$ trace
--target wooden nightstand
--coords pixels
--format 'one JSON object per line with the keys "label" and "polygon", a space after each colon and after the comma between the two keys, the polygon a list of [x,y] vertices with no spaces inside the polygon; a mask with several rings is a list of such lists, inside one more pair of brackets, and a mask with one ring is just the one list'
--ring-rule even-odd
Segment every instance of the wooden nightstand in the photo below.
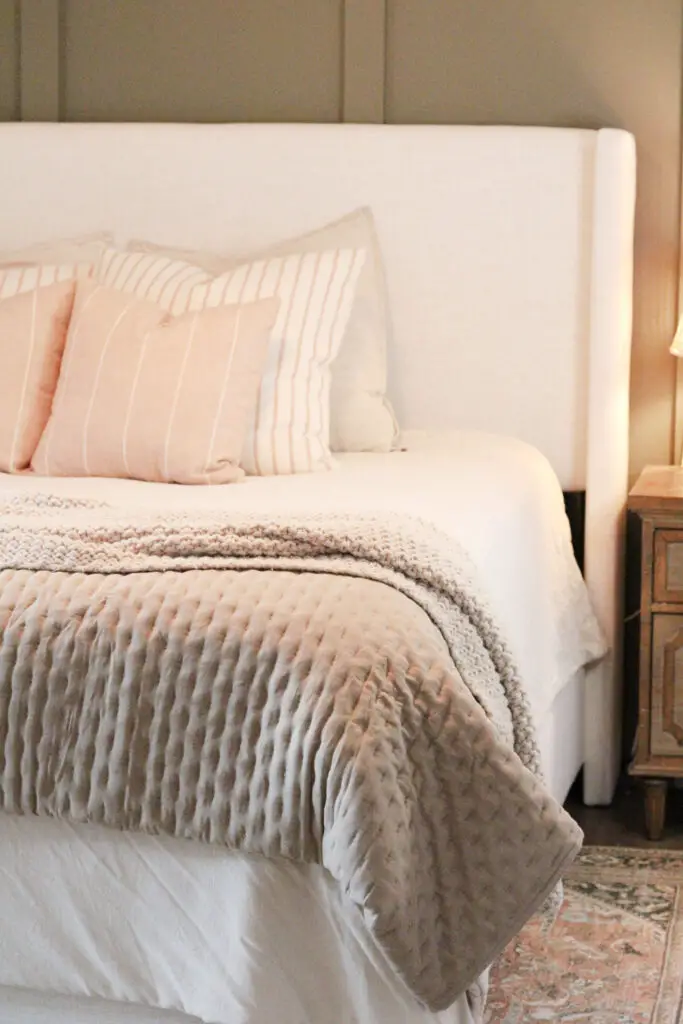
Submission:
{"label": "wooden nightstand", "polygon": [[668,778],[683,778],[683,468],[678,466],[645,468],[629,496],[628,508],[639,516],[641,527],[640,619],[638,715],[635,751],[628,773],[644,778],[646,828],[649,839],[660,839],[664,824]]}

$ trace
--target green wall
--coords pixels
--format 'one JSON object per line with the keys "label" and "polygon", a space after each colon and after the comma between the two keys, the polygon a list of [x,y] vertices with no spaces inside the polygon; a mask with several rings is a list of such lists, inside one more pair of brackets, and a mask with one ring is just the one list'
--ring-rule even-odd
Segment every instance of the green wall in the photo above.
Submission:
{"label": "green wall", "polygon": [[18,61],[19,50],[18,41],[18,4],[13,0],[0,0],[0,120],[10,120],[17,119],[20,114],[19,102]]}

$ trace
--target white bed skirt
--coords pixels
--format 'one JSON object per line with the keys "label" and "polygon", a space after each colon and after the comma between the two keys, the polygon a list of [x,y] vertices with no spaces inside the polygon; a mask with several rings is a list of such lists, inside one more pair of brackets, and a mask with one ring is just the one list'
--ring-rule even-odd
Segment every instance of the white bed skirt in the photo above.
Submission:
{"label": "white bed skirt", "polygon": [[85,997],[64,997],[40,992],[0,986],[0,1021],[4,1024],[199,1024],[198,1019],[173,1011],[164,1011]]}
{"label": "white bed skirt", "polygon": [[[271,862],[188,841],[122,833],[95,826],[73,826],[61,821],[15,818],[3,817],[0,831],[0,1021],[46,1021],[166,1021],[166,1015],[146,1015],[141,1009],[157,1008],[180,1011],[180,1018],[215,1024],[423,1024],[475,1024],[465,997],[440,1015],[423,1011],[396,979],[367,940],[357,911],[343,903],[334,884],[318,866]],[[100,998],[115,1004],[137,1004],[141,1012],[127,1016],[110,1005],[109,1016],[98,1016],[88,1004],[51,1002],[47,995]]]}
{"label": "white bed skirt", "polygon": [[[0,987],[0,1020],[5,1024],[202,1024],[199,1018],[174,1011],[163,1011],[84,997],[64,997],[23,990]],[[465,999],[461,1000],[447,1012],[439,1015],[423,1015],[421,1019],[433,1022],[442,1021],[451,1024],[475,1024]],[[348,1016],[336,1016],[336,1008],[332,1007],[317,1017],[296,1017],[297,1024],[342,1024],[361,1023],[359,1018]],[[363,1020],[362,1024],[386,1024],[411,1019],[398,1016],[394,1017],[374,1017]],[[248,1018],[259,1024],[279,1024],[288,1022],[290,1018],[259,1016],[255,1015]]]}
{"label": "white bed skirt", "polygon": [[537,736],[546,783],[557,802],[564,803],[571,787],[584,763],[584,722],[586,703],[586,690],[595,683],[594,676],[581,668],[560,691],[550,709],[537,725]]}
{"label": "white bed skirt", "polygon": [[[464,996],[446,1012],[434,1015],[420,1009],[401,986],[368,940],[356,910],[343,902],[337,889],[320,868],[244,857],[204,844],[122,833],[92,826],[72,826],[58,820],[0,817],[0,1020],[17,1024],[161,1024],[200,1021],[210,1024],[444,1024],[476,1024]],[[564,687],[537,729],[549,788],[562,801],[580,767],[584,672],[579,673]]]}

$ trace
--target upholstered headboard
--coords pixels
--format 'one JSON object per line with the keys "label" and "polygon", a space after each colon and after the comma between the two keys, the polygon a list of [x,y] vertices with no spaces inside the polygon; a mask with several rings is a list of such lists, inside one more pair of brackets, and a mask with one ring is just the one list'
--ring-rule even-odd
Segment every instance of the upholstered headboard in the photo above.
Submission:
{"label": "upholstered headboard", "polygon": [[[179,245],[235,252],[314,228],[363,204],[373,208],[386,263],[394,332],[390,358],[390,390],[403,427],[471,427],[513,434],[539,447],[550,459],[564,488],[587,490],[585,572],[598,613],[616,649],[619,645],[620,522],[627,487],[628,409],[635,159],[633,138],[624,132],[533,128],[316,125],[80,125],[0,124],[0,249],[107,227],[122,241],[133,236]],[[589,706],[590,725],[602,744],[615,722],[613,686]],[[612,784],[613,764],[586,769],[588,797],[603,798]]]}

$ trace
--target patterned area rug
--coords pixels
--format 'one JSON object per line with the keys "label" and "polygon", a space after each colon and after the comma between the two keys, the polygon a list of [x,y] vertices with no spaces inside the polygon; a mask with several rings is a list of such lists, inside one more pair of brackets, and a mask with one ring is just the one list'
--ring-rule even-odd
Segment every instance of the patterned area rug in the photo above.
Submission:
{"label": "patterned area rug", "polygon": [[534,919],[507,949],[493,970],[485,1020],[491,1024],[523,1024],[550,1021],[587,1024],[683,1024],[683,852],[601,847],[585,847],[565,881],[565,900],[557,920],[550,927]]}

